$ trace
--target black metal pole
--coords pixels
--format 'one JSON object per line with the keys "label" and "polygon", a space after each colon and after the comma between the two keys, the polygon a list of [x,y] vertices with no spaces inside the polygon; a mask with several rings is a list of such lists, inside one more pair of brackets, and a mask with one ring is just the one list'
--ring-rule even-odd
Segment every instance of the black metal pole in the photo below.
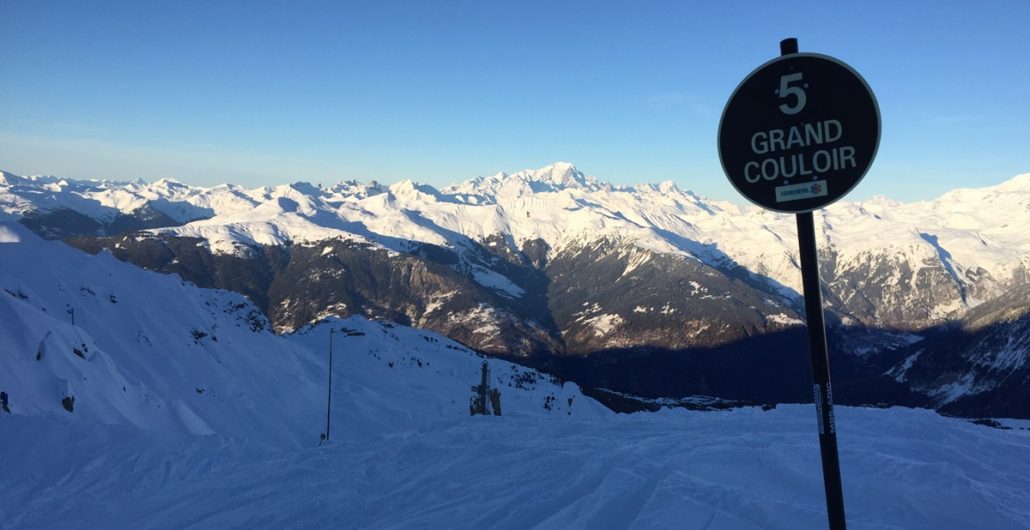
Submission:
{"label": "black metal pole", "polygon": [[331,407],[332,387],[332,382],[333,346],[333,335],[336,331],[331,327],[329,333],[329,348],[328,389],[327,412],[327,423],[325,435],[325,440],[329,441],[330,431]]}
{"label": "black metal pole", "polygon": [[[812,211],[796,214],[805,307],[811,355],[814,399],[817,411],[821,459],[830,530],[846,530],[846,524],[842,486],[834,418],[828,356],[814,223]],[[781,55],[798,53],[797,39],[789,38],[780,42]]]}

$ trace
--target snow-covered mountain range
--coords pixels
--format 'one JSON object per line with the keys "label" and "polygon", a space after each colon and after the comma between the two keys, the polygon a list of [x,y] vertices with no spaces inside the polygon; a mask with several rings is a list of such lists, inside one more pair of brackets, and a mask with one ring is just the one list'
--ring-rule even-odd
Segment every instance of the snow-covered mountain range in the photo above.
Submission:
{"label": "snow-covered mountain range", "polygon": [[[528,358],[557,354],[588,354],[644,348],[671,350],[721,347],[749,339],[795,333],[803,319],[793,217],[706,199],[667,183],[629,187],[602,183],[564,162],[542,168],[478,178],[441,189],[408,181],[392,184],[345,182],[327,188],[304,183],[249,189],[236,186],[192,187],[170,180],[124,183],[0,175],[0,213],[48,237],[62,237],[90,252],[104,251],[152,270],[175,273],[199,285],[236,290],[254,301],[278,331],[292,331],[325,317],[359,315],[435,330],[477,349],[497,355]],[[871,361],[869,369],[917,386],[882,351],[899,352],[937,328],[957,325],[974,309],[1030,283],[1030,173],[989,188],[956,190],[931,201],[900,203],[885,198],[839,203],[817,214],[821,266],[831,323],[840,328],[861,329],[863,340],[840,339],[841,349]],[[937,373],[920,390],[940,403],[957,398]],[[983,381],[954,386],[974,393],[997,387],[997,372]],[[1004,303],[1012,310],[989,313],[1007,322],[1027,304],[1015,298]]]}
{"label": "snow-covered mountain range", "polygon": [[[248,189],[237,186],[193,187],[168,179],[152,182],[75,181],[50,177],[19,177],[5,172],[0,181],[0,209],[9,216],[36,218],[39,227],[61,234],[61,227],[46,224],[47,215],[75,212],[96,223],[93,233],[118,231],[108,228],[120,219],[156,217],[173,226],[149,230],[151,234],[201,238],[215,254],[242,254],[254,246],[312,244],[333,238],[365,243],[397,251],[409,250],[411,241],[462,251],[471,244],[485,245],[516,254],[532,241],[543,240],[549,258],[609,239],[646,252],[633,256],[637,262],[655,254],[682,256],[718,266],[732,263],[783,286],[787,296],[800,292],[793,217],[702,198],[669,182],[656,185],[618,186],[599,182],[565,162],[543,168],[477,178],[439,190],[407,180],[390,186],[346,182],[325,188],[304,183]],[[1030,239],[1023,227],[1030,225],[1030,173],[991,188],[954,190],[935,200],[906,204],[879,197],[868,201],[839,203],[822,212],[819,235],[829,283],[855,270],[891,263],[894,277],[866,280],[892,286],[927,284],[939,288],[932,307],[920,307],[922,314],[893,318],[907,304],[893,292],[883,298],[899,308],[878,307],[865,313],[855,308],[861,322],[897,325],[933,322],[958,314],[1026,279],[1030,260]],[[486,271],[473,271],[473,277],[486,287],[516,297],[522,293],[514,282]],[[836,292],[843,307],[863,305],[850,299],[861,295],[862,286],[841,282]],[[941,279],[918,276],[927,266],[944,270]],[[71,231],[86,234],[95,225],[85,225]]]}

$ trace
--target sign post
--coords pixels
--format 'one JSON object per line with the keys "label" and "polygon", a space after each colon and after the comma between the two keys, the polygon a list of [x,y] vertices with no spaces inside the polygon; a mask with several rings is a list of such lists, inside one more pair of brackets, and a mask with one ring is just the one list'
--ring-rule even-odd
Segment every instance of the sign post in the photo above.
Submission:
{"label": "sign post", "polygon": [[323,441],[329,441],[330,433],[331,409],[332,383],[333,346],[333,334],[337,331],[332,327],[330,325],[329,334],[329,353],[328,376],[327,414],[327,423],[325,432],[323,436]]}
{"label": "sign post", "polygon": [[844,196],[862,179],[875,157],[880,137],[880,116],[875,96],[859,74],[839,60],[820,54],[798,53],[797,40],[789,37],[780,43],[781,56],[758,67],[741,82],[726,105],[719,127],[719,154],[724,171],[735,188],[751,202],[773,211],[796,214],[800,259],[813,377],[813,391],[817,414],[824,485],[830,529],[845,530],[846,524],[836,434],[814,224],[812,211],[825,206]]}

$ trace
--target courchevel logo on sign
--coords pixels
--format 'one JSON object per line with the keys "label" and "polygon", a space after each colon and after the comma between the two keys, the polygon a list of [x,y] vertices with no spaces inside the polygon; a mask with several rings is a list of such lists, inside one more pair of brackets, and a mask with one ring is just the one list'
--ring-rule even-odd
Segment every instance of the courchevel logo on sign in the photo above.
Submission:
{"label": "courchevel logo on sign", "polygon": [[781,202],[826,196],[828,193],[826,181],[818,181],[810,183],[805,183],[786,186],[781,186],[776,188],[776,201]]}

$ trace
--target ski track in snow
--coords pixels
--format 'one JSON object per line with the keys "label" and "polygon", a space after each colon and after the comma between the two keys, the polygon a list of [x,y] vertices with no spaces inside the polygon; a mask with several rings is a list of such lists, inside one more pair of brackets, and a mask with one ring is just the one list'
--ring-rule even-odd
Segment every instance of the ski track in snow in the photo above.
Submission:
{"label": "ski track in snow", "polygon": [[[154,527],[427,528],[816,528],[826,526],[818,447],[811,406],[796,405],[765,412],[755,409],[714,412],[668,411],[585,420],[545,421],[526,415],[454,419],[421,429],[369,436],[349,433],[346,422],[338,423],[338,437],[327,446],[283,449],[228,436],[158,436],[131,428],[94,425],[55,418],[1,418],[0,433],[7,442],[0,463],[4,493],[0,505],[5,528],[77,527],[100,528]],[[849,527],[877,529],[1026,528],[1030,522],[1030,434],[1026,431],[998,431],[921,410],[839,408],[840,448]]]}

